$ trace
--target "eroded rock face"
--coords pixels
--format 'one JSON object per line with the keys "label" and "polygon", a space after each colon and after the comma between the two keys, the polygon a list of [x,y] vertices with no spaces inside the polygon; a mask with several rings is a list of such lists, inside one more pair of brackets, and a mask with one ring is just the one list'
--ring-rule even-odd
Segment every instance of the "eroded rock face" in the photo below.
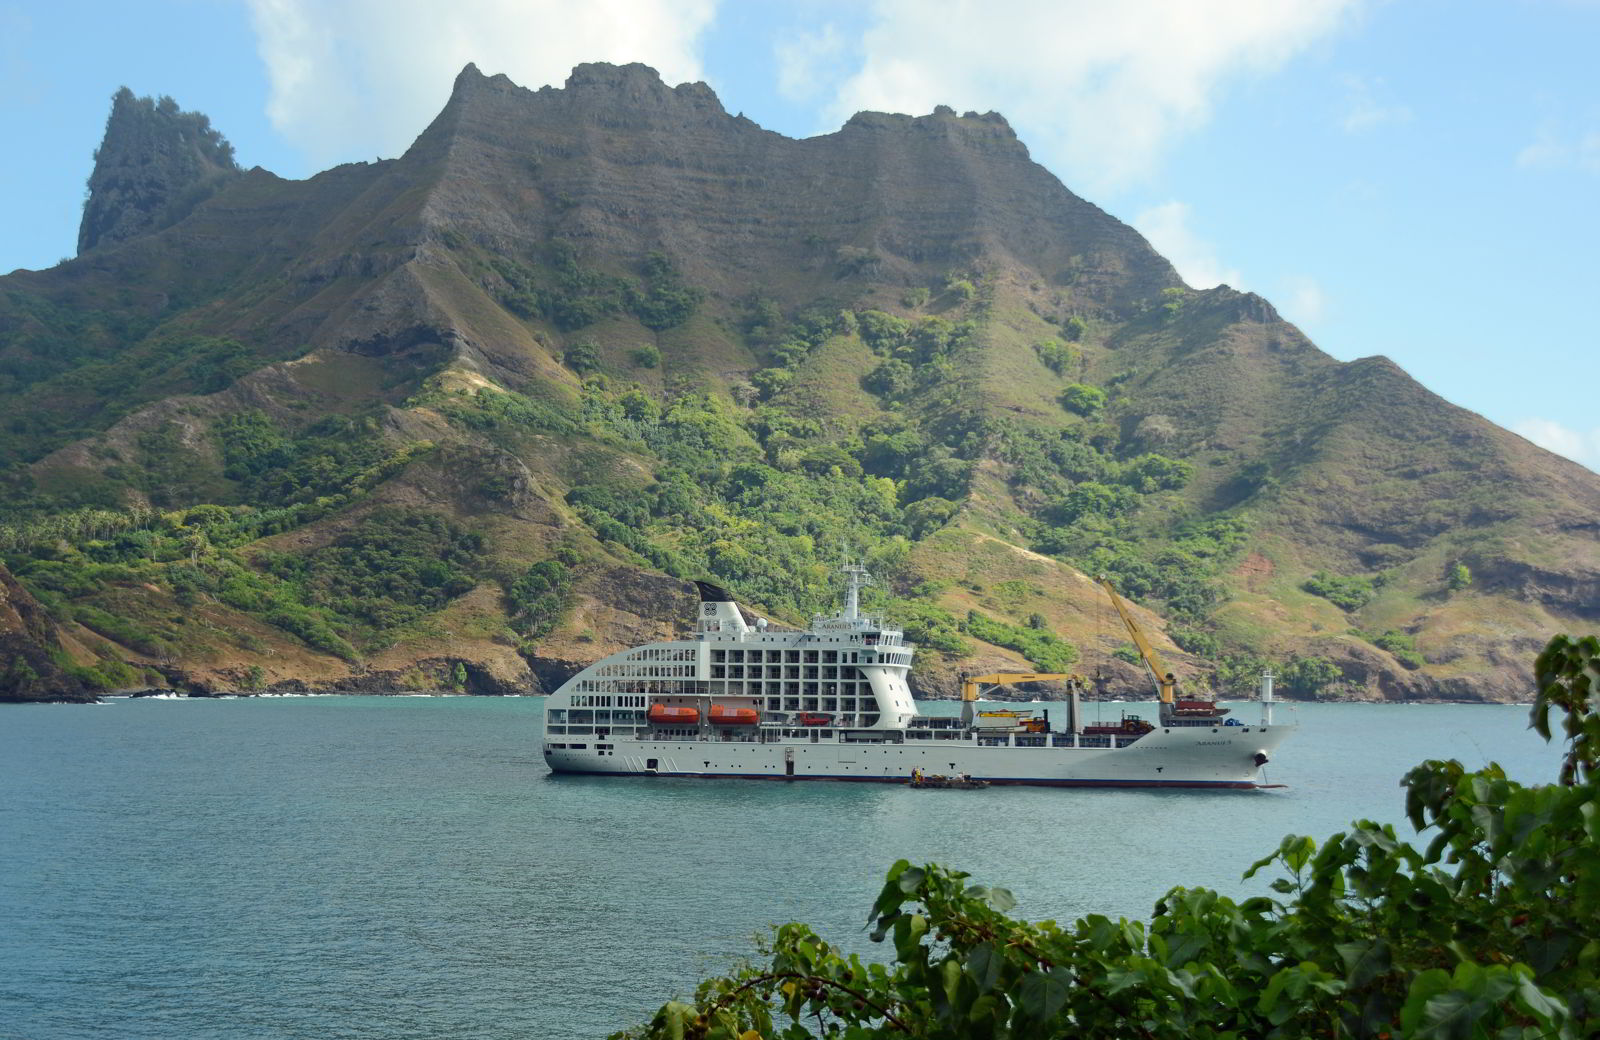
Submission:
{"label": "eroded rock face", "polygon": [[136,98],[125,86],[115,94],[103,144],[97,152],[78,240],[79,255],[102,244],[116,243],[169,225],[178,220],[214,189],[219,180],[238,172],[231,146],[202,113],[180,111],[172,98]]}
{"label": "eroded rock face", "polygon": [[98,699],[79,680],[65,672],[50,653],[58,644],[55,627],[32,596],[20,586],[5,566],[0,566],[0,701],[23,702],[93,702]]}

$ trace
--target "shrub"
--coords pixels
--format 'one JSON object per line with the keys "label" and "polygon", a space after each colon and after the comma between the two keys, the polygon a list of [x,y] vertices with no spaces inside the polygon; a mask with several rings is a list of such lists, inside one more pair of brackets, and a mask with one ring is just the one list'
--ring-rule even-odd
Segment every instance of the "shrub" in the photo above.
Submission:
{"label": "shrub", "polygon": [[631,351],[629,357],[635,367],[654,369],[660,366],[661,360],[661,354],[658,348],[650,344]]}
{"label": "shrub", "polygon": [[1303,590],[1322,597],[1347,611],[1355,611],[1366,605],[1372,599],[1374,592],[1372,582],[1367,578],[1338,576],[1319,569],[1301,585]]}
{"label": "shrub", "polygon": [[969,302],[977,296],[977,289],[973,282],[967,279],[952,276],[947,282],[944,288],[945,292],[961,302]]}
{"label": "shrub", "polygon": [[1303,697],[1314,698],[1327,688],[1342,679],[1342,672],[1330,659],[1320,656],[1302,658],[1295,656],[1281,667],[1279,679],[1282,689],[1287,693]]}
{"label": "shrub", "polygon": [[564,352],[563,361],[570,369],[581,375],[597,371],[601,365],[601,357],[597,344],[590,340],[579,340]]}
{"label": "shrub", "polygon": [[1075,351],[1068,345],[1054,341],[1037,342],[1033,349],[1041,362],[1058,375],[1063,375],[1076,359]]}
{"label": "shrub", "polygon": [[1092,417],[1105,408],[1107,398],[1104,391],[1096,387],[1078,383],[1067,386],[1060,395],[1059,400],[1063,407],[1072,412],[1085,417]]}
{"label": "shrub", "polygon": [[1418,651],[1413,637],[1398,630],[1390,629],[1370,641],[1376,646],[1391,653],[1407,668],[1414,670],[1420,668],[1427,662]]}

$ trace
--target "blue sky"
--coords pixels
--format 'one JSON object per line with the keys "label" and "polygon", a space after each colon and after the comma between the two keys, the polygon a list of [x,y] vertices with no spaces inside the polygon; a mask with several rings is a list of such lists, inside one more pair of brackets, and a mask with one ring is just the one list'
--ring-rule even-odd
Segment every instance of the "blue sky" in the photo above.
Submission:
{"label": "blue sky", "polygon": [[0,270],[46,267],[73,253],[85,181],[114,90],[123,85],[207,113],[246,163],[301,178],[336,162],[397,155],[429,121],[466,60],[530,87],[561,82],[579,60],[647,61],[671,81],[706,79],[730,110],[792,137],[830,132],[859,107],[926,113],[936,104],[1006,114],[1036,158],[1078,193],[1141,229],[1197,288],[1222,282],[1261,293],[1338,359],[1386,354],[1439,394],[1600,471],[1600,333],[1596,332],[1600,167],[1600,1],[1586,0],[996,0],[588,0],[141,0],[139,4],[0,0],[0,137],[10,145],[0,176]]}

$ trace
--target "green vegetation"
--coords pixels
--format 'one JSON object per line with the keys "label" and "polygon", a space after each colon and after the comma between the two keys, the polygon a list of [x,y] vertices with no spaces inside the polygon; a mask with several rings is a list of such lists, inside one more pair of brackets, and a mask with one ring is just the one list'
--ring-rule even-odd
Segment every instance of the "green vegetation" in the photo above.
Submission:
{"label": "green vegetation", "polygon": [[1076,352],[1069,345],[1056,341],[1042,341],[1034,344],[1034,352],[1041,362],[1058,375],[1064,375],[1077,359]]}
{"label": "green vegetation", "polygon": [[969,611],[963,627],[968,634],[986,642],[1014,650],[1023,656],[1040,672],[1064,672],[1079,658],[1076,647],[1052,634],[1033,627],[1020,627],[1002,622],[975,611]]}
{"label": "green vegetation", "polygon": [[1306,591],[1324,598],[1347,611],[1355,611],[1366,605],[1374,596],[1374,586],[1371,579],[1359,577],[1343,577],[1319,570],[1300,586]]}
{"label": "green vegetation", "polygon": [[557,559],[541,561],[530,566],[505,592],[514,622],[527,639],[535,640],[547,634],[559,624],[568,609],[572,579],[571,563],[577,562],[575,555],[568,555],[567,560]]}
{"label": "green vegetation", "polygon": [[1105,392],[1096,387],[1080,383],[1075,383],[1066,387],[1059,396],[1060,403],[1067,410],[1086,417],[1093,417],[1105,408],[1107,399]]}
{"label": "green vegetation", "polygon": [[260,558],[267,571],[294,586],[308,605],[325,607],[341,618],[378,634],[407,625],[470,590],[476,583],[475,574],[480,568],[481,539],[436,514],[389,508],[376,511],[339,535],[331,545],[300,554],[263,553]]}
{"label": "green vegetation", "polygon": [[1452,592],[1462,591],[1470,586],[1473,580],[1470,570],[1464,563],[1457,561],[1450,567],[1446,580],[1447,588]]}
{"label": "green vegetation", "polygon": [[1355,630],[1355,634],[1376,646],[1391,653],[1407,668],[1413,670],[1421,668],[1426,662],[1424,658],[1418,651],[1413,637],[1399,630],[1391,629],[1375,637]]}
{"label": "green vegetation", "polygon": [[1320,656],[1292,656],[1279,670],[1278,683],[1285,693],[1304,698],[1314,698],[1342,679],[1342,673],[1330,659]]}
{"label": "green vegetation", "polygon": [[1406,817],[1431,842],[1422,850],[1401,839],[1394,826],[1363,820],[1321,842],[1291,834],[1244,874],[1278,870],[1267,895],[1238,901],[1203,888],[1175,887],[1157,903],[1148,923],[1093,915],[1062,925],[1013,919],[1014,896],[1005,889],[969,884],[966,873],[895,862],[869,914],[872,941],[890,943],[888,963],[862,961],[797,923],[779,927],[765,959],[701,983],[691,1001],[668,1001],[648,1023],[617,1038],[700,1040],[930,1038],[953,1040],[1036,1038],[1180,1040],[1258,1037],[1362,1037],[1422,1040],[1585,1037],[1600,1034],[1600,976],[1593,922],[1600,919],[1600,850],[1593,823],[1600,800],[1600,639],[1557,636],[1538,659],[1533,726],[1549,740],[1554,715],[1568,742],[1558,784],[1527,786],[1509,780],[1497,764],[1470,773],[1457,761],[1424,761],[1403,778]]}

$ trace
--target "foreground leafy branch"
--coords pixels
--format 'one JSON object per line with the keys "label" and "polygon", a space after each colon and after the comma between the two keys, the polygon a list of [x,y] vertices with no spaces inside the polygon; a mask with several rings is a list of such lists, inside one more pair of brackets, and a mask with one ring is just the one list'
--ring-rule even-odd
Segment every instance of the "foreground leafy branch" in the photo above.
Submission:
{"label": "foreground leafy branch", "polygon": [[779,927],[768,963],[702,982],[692,1002],[668,1002],[644,1028],[618,1036],[660,1040],[935,1038],[946,1040],[1018,1038],[1260,1038],[1342,1037],[1524,1040],[1600,1036],[1600,813],[1595,776],[1600,758],[1600,641],[1560,636],[1539,656],[1533,726],[1549,739],[1556,714],[1568,746],[1558,784],[1525,786],[1508,779],[1497,764],[1469,773],[1457,762],[1425,761],[1404,777],[1407,816],[1430,844],[1422,851],[1399,839],[1392,826],[1362,820],[1322,842],[1291,835],[1246,874],[1276,866],[1273,895],[1236,902],[1206,889],[1175,888],[1159,901],[1148,924],[1091,914],[1067,926],[1014,919],[1009,891],[970,884],[962,872],[896,862],[868,917],[872,940],[894,946],[890,964],[864,963],[828,944],[801,923]]}

